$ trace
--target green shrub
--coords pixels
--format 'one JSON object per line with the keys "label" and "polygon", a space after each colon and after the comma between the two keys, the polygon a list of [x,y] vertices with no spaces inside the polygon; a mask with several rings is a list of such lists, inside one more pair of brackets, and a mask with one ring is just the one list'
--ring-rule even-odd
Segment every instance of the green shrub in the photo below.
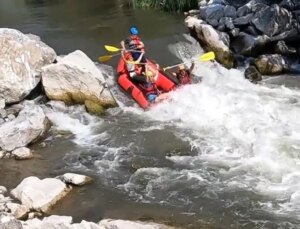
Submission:
{"label": "green shrub", "polygon": [[189,11],[187,10],[198,8],[198,0],[132,0],[132,3],[134,7],[145,8],[149,8],[162,9],[166,11],[171,11],[175,12],[176,11],[182,12],[185,11]]}

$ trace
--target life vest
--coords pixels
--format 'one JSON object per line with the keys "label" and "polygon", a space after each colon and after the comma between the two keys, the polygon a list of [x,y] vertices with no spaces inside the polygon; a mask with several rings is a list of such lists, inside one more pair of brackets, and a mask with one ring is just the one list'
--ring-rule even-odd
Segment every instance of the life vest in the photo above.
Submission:
{"label": "life vest", "polygon": [[180,84],[184,85],[187,84],[191,84],[191,80],[190,76],[189,71],[186,70],[184,73],[185,74],[177,73],[177,79],[179,80]]}
{"label": "life vest", "polygon": [[145,84],[141,84],[139,85],[142,91],[144,92],[145,96],[147,96],[151,94],[157,94],[157,90],[155,85],[152,83],[149,83]]}
{"label": "life vest", "polygon": [[142,68],[136,64],[132,63],[127,63],[126,61],[133,61],[131,60],[130,60],[132,56],[128,51],[127,53],[125,53],[124,57],[125,59],[125,63],[130,76],[130,77],[134,77],[136,75],[140,75],[142,72]]}
{"label": "life vest", "polygon": [[130,37],[129,35],[129,40],[130,40],[128,44],[130,50],[131,49],[137,50],[141,51],[144,51],[144,48],[138,48],[138,46],[142,44],[142,43],[139,37],[135,35],[131,35]]}

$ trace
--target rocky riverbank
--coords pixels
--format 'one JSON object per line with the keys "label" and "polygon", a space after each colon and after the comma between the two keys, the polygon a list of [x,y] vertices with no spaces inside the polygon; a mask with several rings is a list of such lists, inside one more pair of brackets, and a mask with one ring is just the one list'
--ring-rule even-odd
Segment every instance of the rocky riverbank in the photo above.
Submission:
{"label": "rocky riverbank", "polygon": [[[25,35],[16,29],[0,29],[0,125],[0,159],[7,160],[14,158],[18,160],[34,159],[34,153],[30,149],[30,145],[38,141],[43,141],[51,126],[51,122],[45,111],[45,107],[50,100],[63,101],[66,105],[81,104],[85,105],[86,110],[97,115],[102,115],[106,108],[116,106],[116,102],[108,89],[102,72],[88,56],[79,50],[64,56],[57,56],[54,50],[41,41],[39,37],[29,34]],[[92,181],[90,177],[71,173],[67,173],[57,177],[41,179],[37,177],[26,177],[15,189],[9,190],[4,186],[0,186],[0,229],[36,228],[97,228],[101,229],[108,228],[173,228],[168,226],[147,222],[140,222],[106,219],[96,223],[83,221],[79,223],[72,224],[72,217],[66,216],[52,216],[46,217],[52,206],[58,203],[64,204],[62,200],[72,189]]]}
{"label": "rocky riverbank", "polygon": [[300,50],[299,40],[300,38],[300,5],[299,1],[283,0],[274,1],[270,0],[213,0],[211,1],[201,1],[199,10],[193,10],[188,13],[185,21],[192,34],[199,42],[203,47],[216,53],[216,60],[228,68],[237,67],[245,67],[245,77],[253,82],[261,80],[263,75],[274,75],[286,73],[293,74],[300,74],[299,56]]}

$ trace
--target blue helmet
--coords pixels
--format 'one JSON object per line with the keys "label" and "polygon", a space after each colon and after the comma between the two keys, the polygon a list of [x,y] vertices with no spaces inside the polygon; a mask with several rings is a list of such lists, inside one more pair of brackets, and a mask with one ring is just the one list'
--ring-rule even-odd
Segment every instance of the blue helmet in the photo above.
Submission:
{"label": "blue helmet", "polygon": [[136,27],[134,26],[132,26],[132,28],[131,26],[129,30],[131,35],[137,35],[138,33],[138,31]]}

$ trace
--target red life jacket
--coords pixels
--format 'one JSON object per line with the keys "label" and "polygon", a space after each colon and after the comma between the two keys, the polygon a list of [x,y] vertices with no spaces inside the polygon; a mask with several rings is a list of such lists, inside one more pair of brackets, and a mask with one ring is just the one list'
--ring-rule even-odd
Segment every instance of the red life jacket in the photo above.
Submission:
{"label": "red life jacket", "polygon": [[177,74],[177,79],[179,80],[180,84],[184,85],[187,84],[191,84],[191,80],[189,72],[186,70],[185,70],[184,74],[178,73]]}
{"label": "red life jacket", "polygon": [[146,96],[150,95],[151,94],[157,94],[157,90],[155,85],[152,83],[148,83],[146,84],[141,84],[139,85],[142,90]]}
{"label": "red life jacket", "polygon": [[142,43],[139,37],[135,35],[132,35],[128,38],[130,38],[129,48],[132,49],[137,49],[141,51],[144,51],[144,48],[137,48],[138,46],[142,44]]}

